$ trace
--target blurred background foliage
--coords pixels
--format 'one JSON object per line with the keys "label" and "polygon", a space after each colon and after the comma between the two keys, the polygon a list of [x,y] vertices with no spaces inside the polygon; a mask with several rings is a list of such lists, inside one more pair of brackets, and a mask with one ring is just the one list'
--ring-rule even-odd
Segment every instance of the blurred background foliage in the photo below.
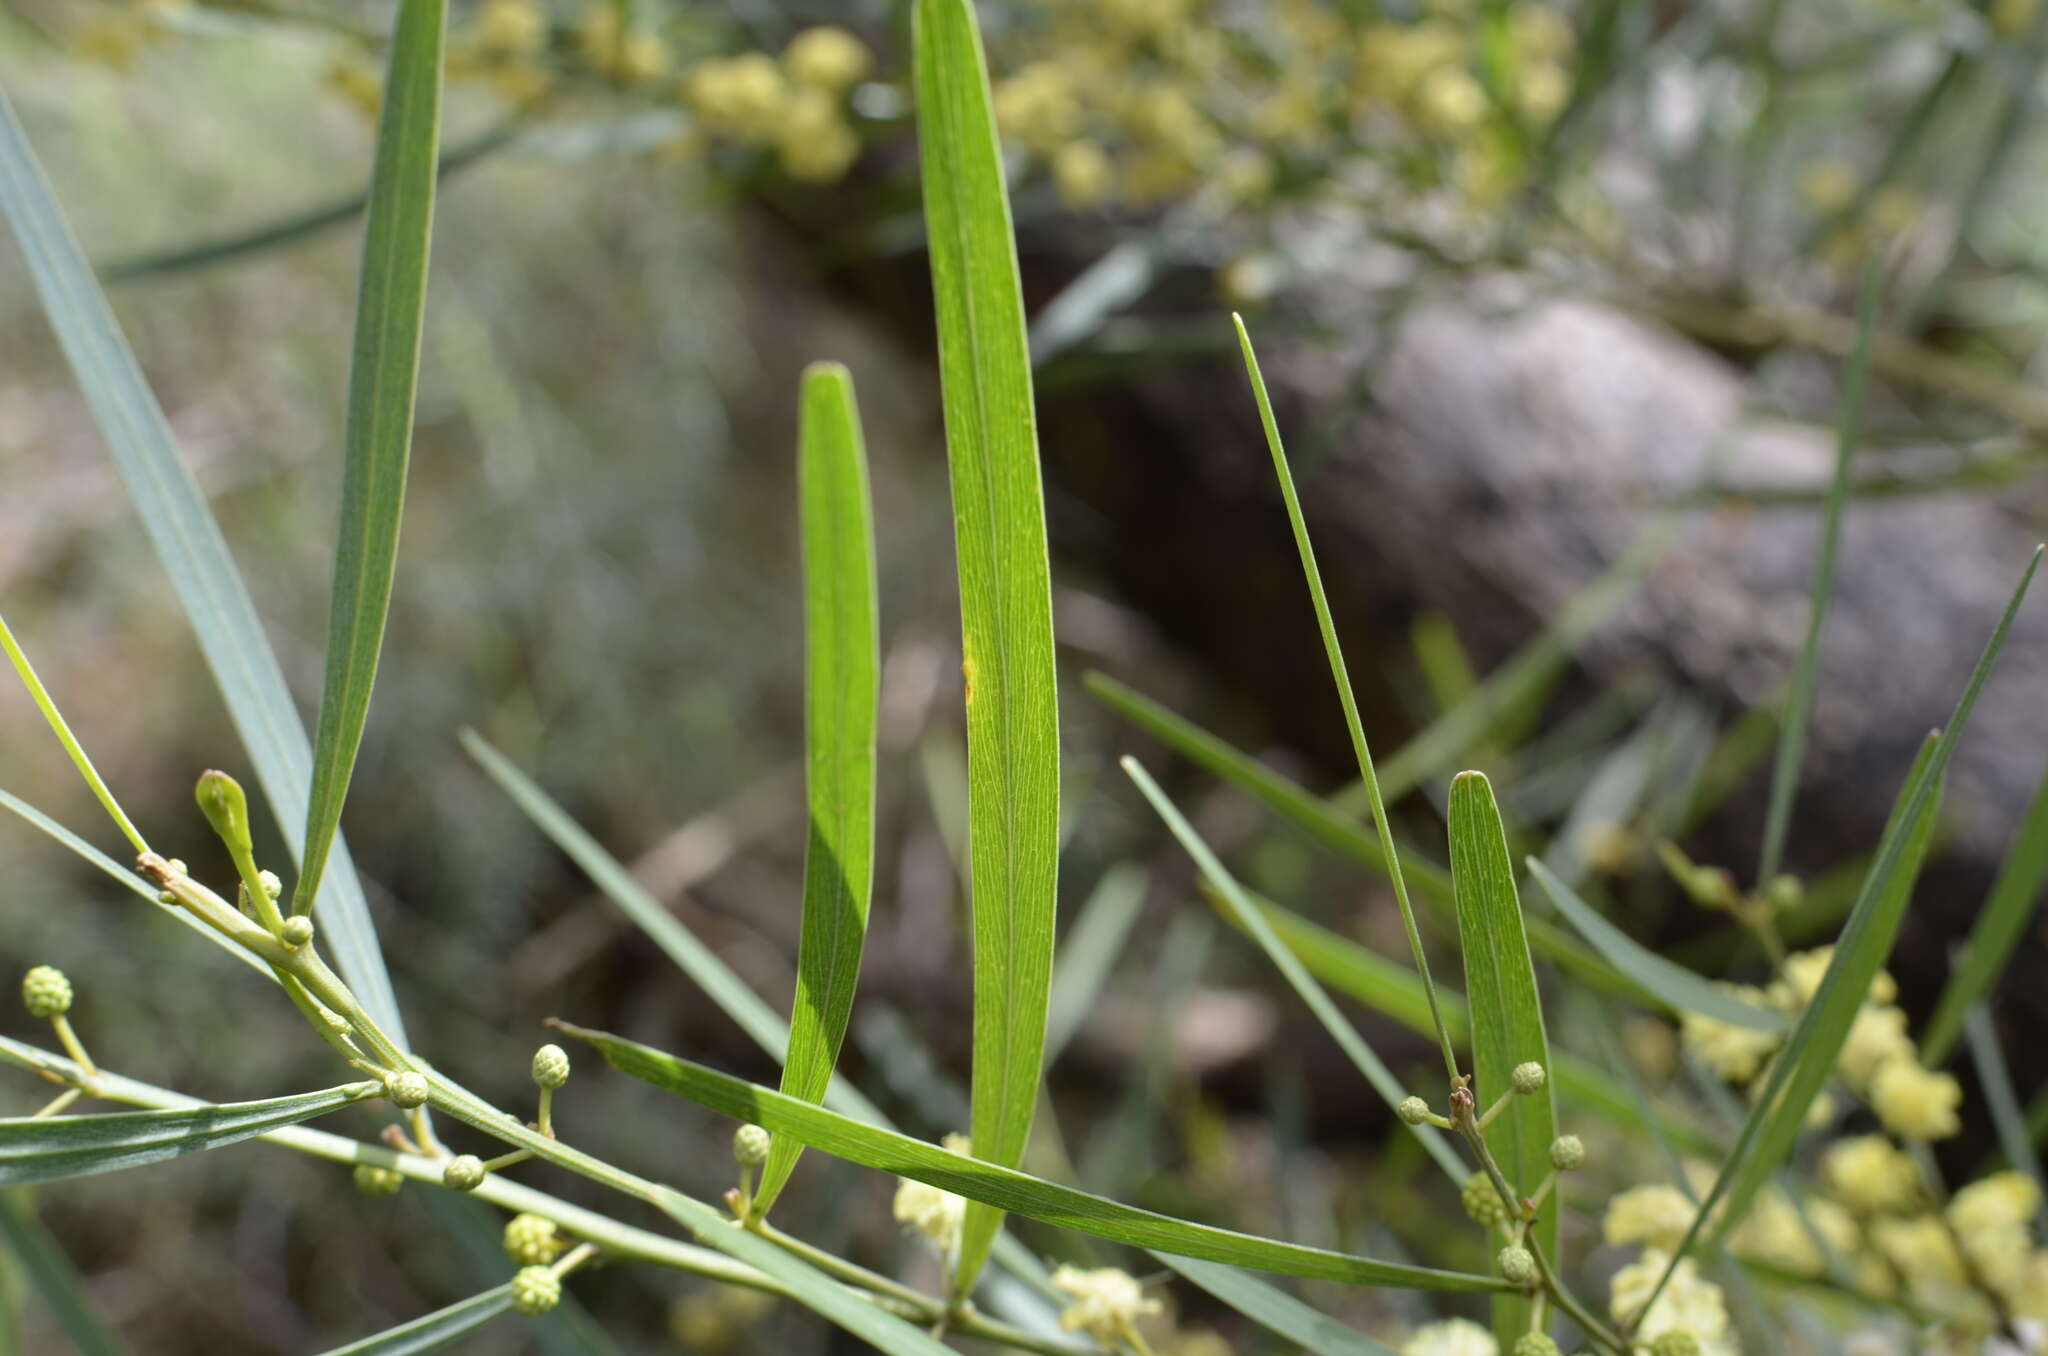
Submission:
{"label": "blurred background foliage", "polygon": [[[484,0],[458,8],[411,503],[384,670],[346,821],[414,1032],[484,1094],[517,1098],[540,1019],[554,1013],[638,1035],[762,1079],[772,1070],[459,754],[454,732],[473,724],[535,776],[778,1007],[792,990],[800,861],[801,656],[793,476],[796,373],[830,356],[855,368],[875,464],[885,665],[879,893],[848,1072],[923,1134],[959,1127],[968,1017],[960,873],[964,778],[950,528],[925,303],[902,266],[919,252],[900,5]],[[1898,324],[1874,365],[1945,434],[1946,458],[1876,460],[1894,478],[2024,487],[2048,438],[2048,398],[2036,389],[2048,303],[2037,188],[2047,144],[2033,108],[2048,8],[2022,0],[1719,0],[1715,3],[1299,0],[994,0],[984,6],[1047,387],[1067,402],[1218,345],[1225,308],[1275,305],[1263,326],[1314,334],[1285,291],[1316,268],[1292,222],[1324,253],[1397,251],[1368,303],[1389,313],[1497,268],[1650,316],[1750,363],[1758,403],[1826,419],[1809,353],[1844,353],[1856,276],[1880,268]],[[366,176],[385,5],[334,0],[11,0],[0,12],[0,79],[16,102],[224,526],[301,698],[316,692],[357,245],[349,205]],[[1069,914],[1119,862],[1144,911],[1054,1078],[1038,1169],[1125,1199],[1293,1238],[1469,1266],[1407,1139],[1356,1095],[1251,952],[1220,927],[1110,770],[1133,736],[1076,685],[1066,693]],[[492,1226],[436,1192],[358,1198],[341,1170],[255,1149],[50,1191],[40,1204],[105,1310],[142,1351],[306,1352],[430,1308],[499,1275]],[[247,768],[13,256],[0,270],[0,601],[111,780],[150,836],[206,859],[188,788],[199,767]],[[320,1082],[327,1058],[293,1023],[252,1031],[246,978],[22,829],[0,828],[2,957],[65,966],[83,994],[74,1018],[106,1065],[204,1096],[256,1095]],[[1580,831],[1586,868],[1621,878],[1638,923],[1725,961],[1733,931],[1689,916],[1644,845],[1684,830],[1764,751],[1755,731],[1670,691],[1583,691],[1530,743],[1547,685],[1479,746],[1527,823]],[[1104,666],[1326,790],[1342,776],[1272,740],[1286,727],[1135,609],[1084,548],[1055,559],[1057,620],[1069,671]],[[819,1350],[835,1340],[820,1324],[636,1268],[578,1281],[604,1335],[571,1315],[478,1338],[474,1351]],[[1393,955],[1402,947],[1379,886],[1226,791],[1199,798],[1203,829],[1261,890]],[[704,1193],[727,1184],[724,1126],[590,1069],[564,1095],[568,1134]],[[1471,692],[1468,618],[1412,609],[1376,638],[1371,723],[1394,737]],[[795,1232],[870,1260],[921,1261],[889,1223],[886,1182],[809,1154],[785,1209]],[[0,781],[80,829],[95,813],[20,691],[0,685]],[[1618,1028],[1611,1053],[1654,1090],[1672,1075],[1672,1028],[1647,1017]],[[1173,522],[1113,522],[1055,483],[1055,542],[1173,532]],[[1259,1339],[1186,1295],[1176,1351],[1257,1350]],[[1381,1330],[1414,1317],[1401,1294],[1327,1291],[1316,1302]],[[49,1316],[23,1305],[9,1328],[21,1351],[60,1350]],[[1386,1031],[1397,1067],[1427,1068],[1427,1047]]]}

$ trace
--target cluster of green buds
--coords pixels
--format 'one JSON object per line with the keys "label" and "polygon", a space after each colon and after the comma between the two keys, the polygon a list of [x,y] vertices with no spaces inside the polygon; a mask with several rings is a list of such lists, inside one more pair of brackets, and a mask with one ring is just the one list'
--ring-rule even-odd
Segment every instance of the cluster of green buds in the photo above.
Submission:
{"label": "cluster of green buds", "polygon": [[98,1076],[97,1067],[72,1028],[68,1016],[74,1001],[74,991],[68,978],[60,969],[47,965],[37,965],[25,973],[21,990],[24,1007],[32,1018],[50,1022],[54,1034],[77,1067],[76,1080],[66,1080],[49,1073],[53,1081],[72,1081],[72,1085],[36,1113],[37,1118],[57,1115],[92,1088]]}

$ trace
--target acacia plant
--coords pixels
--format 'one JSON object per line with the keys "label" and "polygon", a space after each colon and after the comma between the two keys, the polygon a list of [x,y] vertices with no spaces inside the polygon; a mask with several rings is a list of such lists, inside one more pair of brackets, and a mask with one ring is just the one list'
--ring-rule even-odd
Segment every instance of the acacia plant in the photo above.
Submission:
{"label": "acacia plant", "polygon": [[[1040,1353],[1146,1349],[1157,1301],[1125,1270],[1048,1267],[1003,1226],[1010,1213],[1141,1251],[1282,1339],[1327,1356],[1387,1351],[1252,1273],[1489,1298],[1491,1330],[1453,1319],[1420,1330],[1406,1350],[1558,1353],[1560,1336],[1611,1356],[1720,1352],[1775,1349],[1785,1309],[1749,1293],[1759,1277],[1791,1295],[1810,1285],[1891,1310],[1946,1341],[2038,1334],[2048,1259],[2029,1232],[2039,1190],[1996,1174],[1949,1199],[1923,1148],[1953,1121],[1952,1078],[1938,1070],[1966,1020],[1987,1087],[2004,1077],[1980,1014],[2042,872],[2039,850],[2015,855],[1924,1048],[1905,1038],[1881,972],[1909,900],[1950,758],[2039,561],[2030,562],[1951,719],[1913,767],[1832,950],[1788,955],[1772,920],[1794,891],[1778,875],[1847,478],[1830,499],[1807,648],[1788,698],[1757,888],[1675,861],[1686,890],[1752,926],[1776,962],[1772,988],[1737,992],[1643,949],[1602,916],[1555,865],[1531,856],[1527,869],[1564,922],[1525,910],[1507,828],[1487,777],[1467,771],[1448,783],[1448,868],[1394,835],[1275,419],[1243,324],[1237,332],[1357,762],[1370,834],[1341,801],[1312,798],[1110,678],[1090,687],[1135,722],[1389,878],[1414,971],[1344,944],[1244,890],[1140,764],[1123,767],[1191,857],[1228,918],[1259,945],[1444,1173],[1489,1241],[1490,1269],[1442,1269],[1234,1231],[1098,1197],[1021,1170],[1044,1071],[1057,890],[1060,755],[1049,577],[1026,329],[989,81],[970,0],[916,0],[913,62],[960,584],[969,764],[974,1013],[970,1135],[940,1147],[902,1134],[834,1070],[849,1020],[871,899],[879,662],[873,537],[864,449],[850,376],[821,362],[802,381],[799,460],[807,634],[807,841],[797,1002],[786,1022],[631,881],[623,868],[478,735],[463,738],[482,767],[784,1067],[775,1089],[567,1020],[552,1023],[570,1047],[734,1119],[737,1184],[720,1207],[579,1149],[558,1106],[573,1056],[552,1042],[534,1052],[532,1116],[476,1096],[408,1036],[339,826],[378,666],[402,516],[433,212],[446,0],[403,0],[388,48],[351,367],[324,687],[310,742],[227,549],[4,98],[0,95],[0,198],[48,313],[222,691],[294,861],[292,883],[255,859],[244,788],[218,770],[197,778],[197,810],[233,860],[235,880],[203,881],[135,829],[4,623],[0,636],[20,677],[134,855],[126,867],[10,794],[4,804],[273,983],[333,1052],[342,1082],[317,1091],[214,1105],[96,1066],[72,1017],[72,982],[50,965],[28,971],[22,995],[58,1048],[0,1038],[0,1057],[59,1090],[35,1115],[0,1120],[0,1185],[45,1182],[141,1165],[255,1138],[351,1165],[366,1191],[419,1179],[505,1209],[506,1283],[342,1350],[426,1351],[510,1310],[546,1312],[579,1267],[656,1265],[792,1299],[879,1350],[932,1354],[953,1334]],[[1725,1141],[1651,1108],[1612,1066],[1553,1047],[1539,996],[1537,955],[1600,1006],[1623,1001],[1682,1018],[1688,1049],[1754,1100]],[[806,1147],[901,1177],[895,1213],[939,1247],[948,1285],[930,1294],[784,1233],[769,1217]],[[1606,1241],[1646,1249],[1599,1304],[1564,1249],[1565,1177],[1587,1162],[1586,1115],[1683,1154],[1675,1185],[1637,1184],[1607,1205]],[[1333,1002],[1324,981],[1428,1033],[1441,1055],[1444,1080],[1425,1095],[1400,1084]],[[1831,1188],[1807,1176],[1797,1141],[1833,1091],[1868,1104],[1889,1133]],[[568,1170],[665,1214],[681,1236],[652,1232],[513,1180],[527,1162]],[[1464,955],[1464,995],[1432,978],[1416,901],[1449,919]],[[376,1143],[302,1124],[362,1101],[387,1104],[392,1118]],[[1008,1316],[980,1302],[990,1263],[1024,1282]],[[65,1322],[87,1350],[119,1349],[89,1310],[69,1305]],[[2038,1177],[2029,1140],[2000,1120],[2008,1159]],[[1843,420],[1842,465],[1855,444],[1859,356]],[[1929,1257],[1956,1264],[1938,1293],[1920,1284]],[[1398,791],[1442,770],[1413,758]]]}

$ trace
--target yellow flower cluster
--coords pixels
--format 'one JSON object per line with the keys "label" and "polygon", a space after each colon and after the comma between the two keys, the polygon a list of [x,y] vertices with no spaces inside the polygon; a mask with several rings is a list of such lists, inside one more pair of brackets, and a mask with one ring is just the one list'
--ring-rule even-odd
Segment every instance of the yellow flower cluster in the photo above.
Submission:
{"label": "yellow flower cluster", "polygon": [[1558,11],[1539,3],[1517,4],[1497,28],[1470,4],[1435,3],[1430,17],[1414,23],[1365,22],[1330,0],[1269,0],[1256,25],[1234,41],[1230,9],[1214,0],[1030,0],[1017,30],[997,48],[996,114],[1004,139],[1047,169],[1063,203],[1076,210],[1115,205],[1145,207],[1202,190],[1234,204],[1265,202],[1281,182],[1317,182],[1341,155],[1370,144],[1431,184],[1490,199],[1513,187],[1527,135],[1554,119],[1568,97],[1574,38]]}
{"label": "yellow flower cluster", "polygon": [[1609,1308],[1616,1320],[1631,1325],[1633,1338],[1647,1344],[1677,1333],[1691,1336],[1703,1356],[1735,1356],[1740,1350],[1730,1324],[1725,1298],[1719,1287],[1704,1279],[1690,1257],[1680,1261],[1654,1306],[1643,1312],[1670,1261],[1670,1253],[1648,1247],[1636,1261],[1617,1272],[1611,1281]]}
{"label": "yellow flower cluster", "polygon": [[[964,1198],[921,1182],[901,1178],[893,1203],[893,1213],[896,1220],[924,1235],[943,1253],[950,1256],[958,1250],[966,1203]],[[949,1133],[942,1141],[942,1146],[952,1153],[964,1155],[971,1153],[971,1143],[967,1136]]]}
{"label": "yellow flower cluster", "polygon": [[1122,1342],[1142,1350],[1143,1345],[1136,1332],[1138,1320],[1161,1312],[1161,1301],[1144,1296],[1140,1283],[1128,1273],[1114,1268],[1085,1270],[1062,1264],[1050,1277],[1050,1286],[1072,1297],[1058,1319],[1063,1330],[1085,1332],[1104,1347],[1113,1350]]}
{"label": "yellow flower cluster", "polygon": [[848,90],[866,75],[872,63],[868,49],[852,34],[836,27],[819,27],[796,34],[778,59],[757,51],[703,61],[687,70],[680,85],[684,104],[696,115],[700,129],[713,140],[744,148],[772,149],[783,172],[806,182],[833,182],[842,177],[859,156],[862,142],[845,114]]}
{"label": "yellow flower cluster", "polygon": [[1498,1356],[1499,1347],[1491,1331],[1467,1319],[1456,1318],[1428,1324],[1418,1329],[1401,1347],[1401,1356]]}

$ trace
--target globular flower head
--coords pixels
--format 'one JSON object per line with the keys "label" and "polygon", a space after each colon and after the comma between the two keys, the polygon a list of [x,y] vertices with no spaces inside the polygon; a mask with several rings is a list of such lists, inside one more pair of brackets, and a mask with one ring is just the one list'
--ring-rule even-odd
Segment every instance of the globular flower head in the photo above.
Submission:
{"label": "globular flower head", "polygon": [[1137,1279],[1116,1268],[1085,1270],[1062,1264],[1052,1275],[1050,1285],[1072,1297],[1072,1302],[1060,1313],[1060,1325],[1064,1331],[1084,1331],[1106,1347],[1113,1348],[1135,1330],[1138,1319],[1161,1311],[1160,1300],[1145,1297]]}
{"label": "globular flower head", "polygon": [[1583,1164],[1586,1154],[1584,1143],[1577,1135],[1565,1134],[1554,1139],[1549,1150],[1549,1159],[1553,1167],[1560,1171],[1573,1171]]}
{"label": "globular flower head", "polygon": [[1545,1333],[1529,1332],[1518,1338],[1511,1352],[1511,1356],[1561,1356],[1561,1351],[1555,1340]]}
{"label": "globular flower head", "polygon": [[417,1072],[408,1070],[389,1077],[386,1081],[386,1092],[392,1102],[400,1108],[410,1110],[425,1104],[429,1095],[429,1087],[424,1076]]}
{"label": "globular flower head", "polygon": [[1541,1278],[1533,1253],[1528,1248],[1517,1245],[1502,1247],[1497,1256],[1497,1264],[1503,1277],[1512,1283],[1525,1288],[1534,1284]]}
{"label": "globular flower head", "polygon": [[1490,1227],[1505,1222],[1510,1216],[1509,1206],[1500,1195],[1489,1176],[1483,1171],[1475,1171],[1465,1182],[1461,1190],[1461,1204],[1470,1218],[1483,1226]]}
{"label": "globular flower head", "polygon": [[353,1184],[358,1192],[371,1196],[388,1196],[397,1193],[403,1185],[406,1178],[396,1170],[367,1163],[358,1163],[353,1170]]}
{"label": "globular flower head", "polygon": [[1421,1097],[1409,1096],[1401,1101],[1396,1108],[1397,1115],[1404,1122],[1410,1125],[1419,1125],[1425,1122],[1429,1115],[1429,1106]]}
{"label": "globular flower head", "polygon": [[1512,1070],[1511,1081],[1513,1089],[1517,1094],[1530,1095],[1542,1090],[1547,1082],[1547,1074],[1543,1064],[1530,1061],[1519,1064]]}
{"label": "globular flower head", "polygon": [[1695,1212],[1693,1204],[1677,1187],[1661,1184],[1632,1187],[1610,1199],[1603,1221],[1603,1237],[1610,1246],[1643,1243],[1653,1249],[1674,1250],[1691,1225]]}
{"label": "globular flower head", "polygon": [[62,971],[47,965],[38,965],[27,971],[22,984],[23,1001],[30,1016],[39,1020],[47,1020],[66,1014],[73,1002],[73,991],[69,980]]}
{"label": "globular flower head", "polygon": [[540,1088],[557,1089],[564,1085],[570,1076],[571,1068],[569,1058],[560,1045],[549,1043],[536,1050],[531,1063],[531,1077]]}
{"label": "globular flower head", "polygon": [[1466,1319],[1456,1318],[1425,1325],[1417,1330],[1401,1347],[1401,1356],[1498,1356],[1497,1344],[1490,1330]]}
{"label": "globular flower head", "polygon": [[1951,1075],[1926,1069],[1911,1057],[1896,1057],[1885,1061],[1871,1080],[1869,1098],[1872,1108],[1887,1128],[1904,1137],[1930,1141],[1952,1137],[1961,1129],[1958,1111],[1962,1094],[1959,1082]]}
{"label": "globular flower head", "polygon": [[1724,1296],[1719,1288],[1701,1277],[1693,1258],[1681,1259],[1654,1308],[1643,1311],[1670,1261],[1670,1254],[1651,1247],[1636,1262],[1616,1273],[1610,1288],[1610,1311],[1617,1320],[1632,1325],[1635,1339],[1652,1344],[1671,1333],[1689,1334],[1703,1349],[1728,1350],[1729,1320]]}
{"label": "globular flower head", "polygon": [[767,1161],[772,1143],[772,1136],[765,1128],[751,1123],[738,1127],[733,1140],[733,1154],[736,1162],[743,1166],[759,1166]]}
{"label": "globular flower head", "polygon": [[515,1275],[511,1283],[512,1307],[521,1314],[537,1315],[549,1312],[557,1306],[561,1298],[561,1282],[549,1267],[536,1265],[521,1268]]}
{"label": "globular flower head", "polygon": [[[893,1203],[893,1214],[898,1221],[920,1232],[942,1252],[950,1255],[958,1249],[966,1203],[964,1198],[921,1182],[901,1178]],[[971,1151],[970,1141],[965,1135],[947,1135],[941,1142],[951,1152],[966,1154]]]}
{"label": "globular flower head", "polygon": [[[1688,1011],[1682,1018],[1680,1037],[1683,1050],[1716,1076],[1732,1083],[1745,1083],[1755,1076],[1783,1039],[1781,1033],[1738,1025]],[[1716,986],[1732,997],[1756,1007],[1768,1007],[1771,998],[1764,991],[1753,986],[1720,983]]]}
{"label": "globular flower head", "polygon": [[864,78],[872,67],[872,55],[861,40],[843,28],[828,25],[808,28],[795,35],[782,52],[782,65],[793,82],[831,92],[838,92]]}
{"label": "globular flower head", "polygon": [[283,887],[281,879],[272,871],[265,869],[258,872],[258,881],[268,896],[273,900],[279,899],[282,895]]}
{"label": "globular flower head", "polygon": [[1838,1201],[1859,1214],[1873,1214],[1906,1209],[1913,1205],[1919,1193],[1919,1172],[1911,1156],[1881,1135],[1864,1135],[1837,1140],[1826,1148],[1820,1160],[1821,1178]]}
{"label": "globular flower head", "polygon": [[484,1164],[478,1156],[465,1154],[450,1158],[444,1167],[443,1184],[453,1190],[464,1192],[472,1191],[482,1184],[487,1174]]}
{"label": "globular flower head", "polygon": [[531,1214],[516,1214],[504,1227],[502,1242],[505,1253],[512,1260],[524,1266],[545,1265],[554,1261],[565,1245],[553,1221]]}

